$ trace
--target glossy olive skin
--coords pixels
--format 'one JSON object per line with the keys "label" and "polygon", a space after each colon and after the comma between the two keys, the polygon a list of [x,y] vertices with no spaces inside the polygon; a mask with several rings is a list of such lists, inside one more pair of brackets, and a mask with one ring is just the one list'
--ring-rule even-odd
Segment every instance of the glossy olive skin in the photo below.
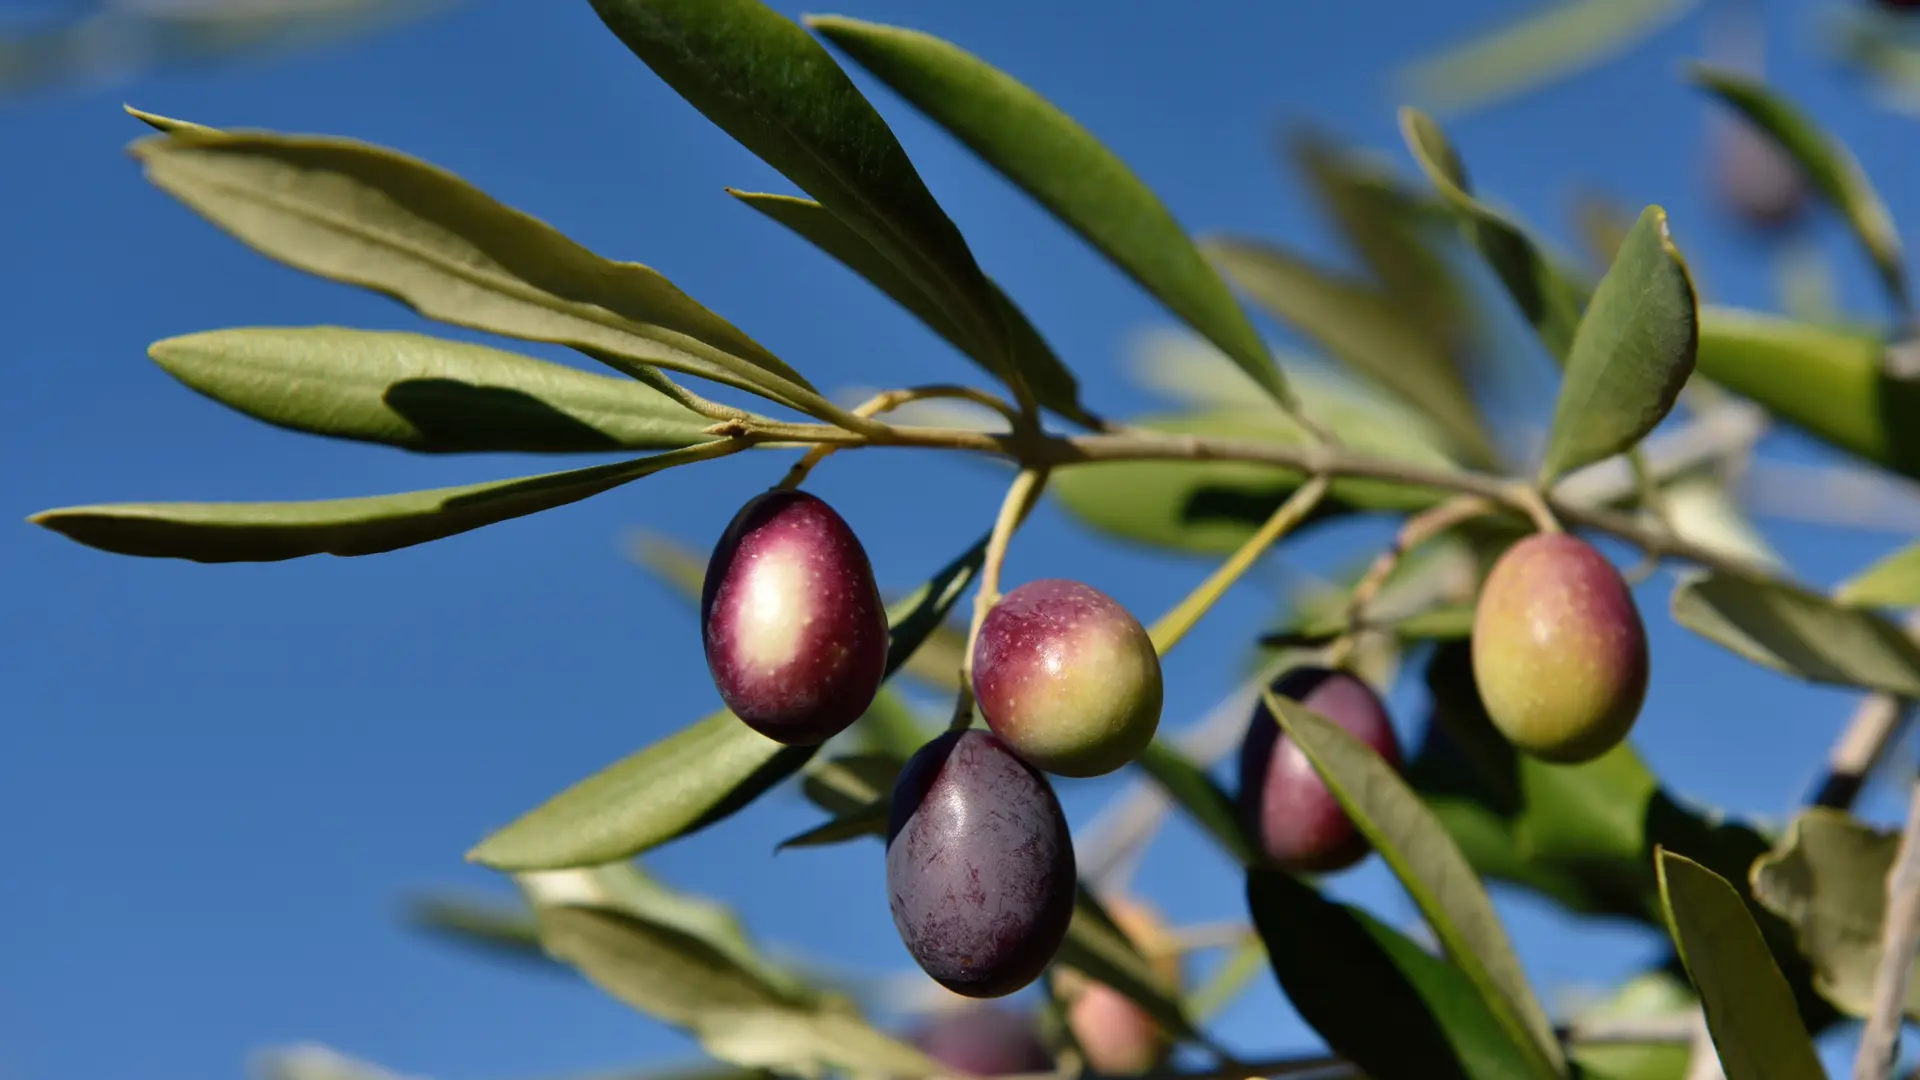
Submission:
{"label": "glossy olive skin", "polygon": [[[1355,865],[1369,853],[1370,845],[1339,804],[1300,747],[1287,736],[1263,701],[1256,707],[1240,749],[1238,806],[1248,835],[1272,864],[1294,873],[1332,874]],[[1403,753],[1384,704],[1372,688],[1352,674],[1319,667],[1299,667],[1282,674],[1269,686],[1275,696],[1298,703],[1347,731],[1376,752],[1397,771],[1403,767]]]}
{"label": "glossy olive skin", "polygon": [[1779,229],[1802,217],[1812,196],[1802,170],[1775,141],[1742,119],[1726,119],[1715,126],[1713,142],[1713,175],[1721,202],[1740,220],[1751,228],[1764,231]]}
{"label": "glossy olive skin", "polygon": [[1040,975],[1064,940],[1075,899],[1076,865],[1066,821],[1049,782],[990,732],[975,729],[944,734],[918,751],[902,770],[894,788],[888,829],[886,873],[892,915],[903,944],[928,975],[955,993],[974,998],[999,998],[1025,987]]}
{"label": "glossy olive skin", "polygon": [[821,499],[801,491],[772,490],[749,501],[729,524],[711,555],[703,588],[701,611],[708,668],[729,710],[761,734],[788,745],[816,745],[845,729],[870,706],[884,675],[888,643],[886,615],[867,555],[847,523]]}
{"label": "glossy olive skin", "polygon": [[1533,535],[1510,548],[1490,571],[1476,609],[1471,645],[1474,679],[1492,722],[1515,747],[1545,761],[1568,764],[1593,760],[1627,737],[1645,701],[1651,661],[1644,626],[1628,587],[1616,569],[1591,544],[1563,533]]}
{"label": "glossy olive skin", "polygon": [[1143,625],[1117,601],[1084,583],[1048,578],[1025,584],[1005,595],[983,620],[972,658],[973,689],[987,725],[1029,763],[1059,776],[1090,777],[1112,772],[1136,758],[1153,739],[1160,717],[1164,693],[1159,658]]}
{"label": "glossy olive skin", "polygon": [[[1173,1044],[1166,1031],[1133,1001],[1107,985],[1093,981],[1070,969],[1059,969],[1055,978],[1056,989],[1067,1003],[1067,1023],[1093,1072],[1108,1076],[1131,1075],[1148,1072],[1164,1062]],[[1113,898],[1106,902],[1108,913],[1147,958],[1158,985],[1176,998],[1181,990],[1180,958],[1168,931],[1155,912],[1138,902]]]}
{"label": "glossy olive skin", "polygon": [[937,1063],[970,1075],[986,1077],[1054,1071],[1056,1061],[1040,1039],[1030,1018],[1002,1007],[976,1005],[937,1014],[912,1033],[910,1042]]}

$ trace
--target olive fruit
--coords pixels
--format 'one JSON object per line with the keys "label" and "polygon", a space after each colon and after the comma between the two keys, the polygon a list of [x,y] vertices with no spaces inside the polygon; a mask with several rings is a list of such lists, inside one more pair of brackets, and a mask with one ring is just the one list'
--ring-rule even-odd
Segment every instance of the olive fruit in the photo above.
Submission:
{"label": "olive fruit", "polygon": [[740,509],[715,546],[705,577],[701,608],[707,664],[723,701],[734,714],[762,735],[789,745],[817,745],[848,727],[870,706],[884,675],[888,643],[886,615],[867,555],[847,523],[822,500],[806,492],[776,489],[757,496]]}
{"label": "olive fruit", "polygon": [[[1263,700],[1256,708],[1240,749],[1238,806],[1248,835],[1273,864],[1294,873],[1333,873],[1350,867],[1365,857],[1371,847],[1314,768],[1304,751],[1284,732]],[[1335,724],[1367,745],[1398,771],[1403,765],[1401,748],[1382,700],[1368,684],[1350,673],[1319,667],[1301,667],[1289,670],[1269,685],[1273,695],[1299,704]]]}
{"label": "olive fruit", "polygon": [[[1106,984],[1096,982],[1071,969],[1061,969],[1055,977],[1056,989],[1066,1003],[1067,1025],[1093,1072],[1109,1076],[1145,1073],[1163,1062],[1172,1044],[1167,1032],[1137,1004]],[[1159,987],[1177,999],[1181,988],[1180,958],[1170,935],[1156,913],[1137,901],[1115,899],[1107,902],[1108,913],[1146,957]]]}
{"label": "olive fruit", "polygon": [[1040,1039],[1029,1017],[997,1006],[971,1005],[938,1013],[911,1034],[909,1042],[936,1062],[969,1075],[986,1077],[1054,1071],[1054,1057]]}
{"label": "olive fruit", "polygon": [[1164,697],[1159,657],[1144,627],[1123,606],[1099,590],[1075,581],[1047,579],[1028,583],[1003,596],[982,622],[972,657],[972,686],[986,724],[1026,761],[1046,771],[1071,778],[1106,774],[1132,761],[1149,745],[1157,729]]}
{"label": "olive fruit", "polygon": [[1506,551],[1490,571],[1477,604],[1471,638],[1472,667],[1480,696],[1495,727],[1518,749],[1551,763],[1579,763],[1600,756],[1626,738],[1645,700],[1649,674],[1649,652],[1643,623],[1628,587],[1614,567],[1589,543],[1562,532],[1531,535]]}
{"label": "olive fruit", "polygon": [[903,768],[894,787],[887,834],[886,875],[892,916],[904,945],[925,972],[953,992],[972,998],[1002,997],[1026,986],[1041,974],[1063,941],[1073,910],[1077,877],[1073,850],[1065,818],[1048,780],[992,733],[973,729],[945,734],[920,749]]}

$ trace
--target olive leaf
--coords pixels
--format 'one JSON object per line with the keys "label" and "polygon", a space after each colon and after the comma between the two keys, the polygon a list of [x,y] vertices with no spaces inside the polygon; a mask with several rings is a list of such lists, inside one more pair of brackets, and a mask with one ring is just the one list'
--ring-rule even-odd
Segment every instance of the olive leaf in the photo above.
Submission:
{"label": "olive leaf", "polygon": [[524,903],[509,905],[493,901],[483,901],[456,895],[427,895],[414,898],[406,905],[406,921],[420,930],[491,955],[548,967],[553,962],[540,943],[538,924]]}
{"label": "olive leaf", "polygon": [[1287,383],[1246,314],[1158,197],[1096,137],[1025,84],[953,44],[920,32],[840,17],[814,16],[808,22],[874,76],[901,95],[1034,198],[1225,353],[1278,402],[1290,403]]}
{"label": "olive leaf", "polygon": [[[1847,1015],[1865,1019],[1872,1010],[1875,979],[1882,954],[1882,932],[1887,902],[1886,883],[1900,846],[1898,832],[1876,829],[1841,811],[1814,807],[1797,816],[1775,848],[1752,865],[1750,877],[1754,899],[1792,926],[1799,949],[1812,964],[1814,985],[1827,1000]],[[1920,983],[1910,988],[1905,1012],[1920,1020]]]}
{"label": "olive leaf", "polygon": [[1156,737],[1135,762],[1156,782],[1174,802],[1184,810],[1231,859],[1243,866],[1256,862],[1256,855],[1242,827],[1234,802],[1206,772],[1186,754],[1165,740]]}
{"label": "olive leaf", "polygon": [[537,219],[501,204],[452,174],[395,151],[343,138],[217,131],[195,125],[136,142],[132,150],[151,182],[258,252],[299,270],[388,294],[432,319],[511,337],[570,345],[643,378],[658,379],[654,366],[684,371],[811,411],[831,406],[797,372],[648,266],[603,259]]}
{"label": "olive leaf", "polygon": [[577,452],[680,448],[714,439],[703,431],[713,422],[645,383],[599,375],[488,347],[416,334],[317,326],[224,329],[164,339],[149,346],[149,355],[163,370],[194,390],[254,418],[291,430],[430,452]]}
{"label": "olive leaf", "polygon": [[914,281],[921,293],[937,301],[968,341],[970,355],[996,357],[995,372],[1016,385],[1023,376],[1007,362],[1011,346],[999,296],[978,265],[962,234],[934,199],[890,128],[824,48],[798,25],[757,0],[594,0],[593,7],[607,27],[668,86],[734,139],[800,187]]}
{"label": "olive leaf", "polygon": [[314,555],[359,556],[388,552],[579,501],[671,467],[714,457],[728,449],[724,443],[711,443],[625,462],[509,480],[383,496],[281,503],[129,503],[59,508],[40,512],[27,519],[83,544],[118,554],[186,559],[204,563],[277,561]]}
{"label": "olive leaf", "polygon": [[1456,966],[1434,955],[1359,908],[1327,900],[1307,884],[1276,870],[1253,870],[1246,881],[1249,909],[1280,987],[1301,1016],[1336,1052],[1374,1080],[1503,1080],[1556,1076],[1496,1018],[1472,981]]}
{"label": "olive leaf", "polygon": [[1901,549],[1881,559],[1861,573],[1847,580],[1836,588],[1834,598],[1839,603],[1857,606],[1907,607],[1920,606],[1920,544],[1913,544]]}
{"label": "olive leaf", "polygon": [[[595,865],[633,856],[729,817],[805,766],[820,748],[785,746],[763,736],[723,709],[579,782],[485,839],[468,854],[467,859],[503,871],[545,870]],[[913,594],[889,607],[890,643],[886,670],[889,677],[900,668],[951,609],[972,582],[984,559],[985,536]]]}
{"label": "olive leaf", "polygon": [[1812,682],[1862,687],[1906,697],[1920,696],[1920,645],[1896,623],[1873,611],[1845,607],[1822,595],[1786,582],[1753,580],[1717,573],[1690,577],[1674,592],[1670,608],[1677,623],[1754,662]]}
{"label": "olive leaf", "polygon": [[1662,850],[1656,854],[1660,888],[1669,928],[1690,977],[1700,992],[1708,1027],[1728,1080],[1824,1080],[1825,1074],[1800,1016],[1794,995],[1739,893],[1726,880],[1690,859]]}
{"label": "olive leaf", "polygon": [[1419,797],[1375,751],[1329,720],[1269,692],[1264,697],[1270,712],[1304,753],[1352,821],[1387,862],[1418,907],[1451,959],[1514,1042],[1522,1048],[1534,1076],[1559,1076],[1564,1070],[1564,1056],[1547,1016],[1531,988],[1483,886],[1458,847]]}
{"label": "olive leaf", "polygon": [[1873,262],[1889,294],[1904,308],[1911,304],[1901,241],[1889,211],[1849,149],[1820,129],[1814,121],[1780,95],[1752,77],[1696,63],[1689,68],[1690,78],[1772,138],[1796,163],[1814,188],[1841,214]]}
{"label": "olive leaf", "polygon": [[1545,481],[1632,448],[1665,418],[1694,368],[1698,341],[1697,304],[1688,271],[1670,237],[1664,210],[1649,206],[1629,232],[1612,265],[1595,290],[1570,347],[1540,476]]}

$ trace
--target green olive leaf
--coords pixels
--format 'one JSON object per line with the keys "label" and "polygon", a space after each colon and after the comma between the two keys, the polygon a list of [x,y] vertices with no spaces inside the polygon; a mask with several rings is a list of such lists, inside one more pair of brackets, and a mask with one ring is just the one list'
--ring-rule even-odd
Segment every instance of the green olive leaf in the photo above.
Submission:
{"label": "green olive leaf", "polygon": [[1835,591],[1835,601],[1851,606],[1920,607],[1920,542],[1901,549],[1881,559],[1861,573],[1842,583]]}
{"label": "green olive leaf", "polygon": [[907,757],[887,752],[865,752],[840,755],[809,765],[802,781],[802,792],[808,800],[830,814],[843,814],[858,810],[889,796]]}
{"label": "green olive leaf", "polygon": [[1547,482],[1583,466],[1631,449],[1666,417],[1694,368],[1698,341],[1697,304],[1688,272],[1670,238],[1665,211],[1651,206],[1642,213],[1592,297],[1569,350],[1549,440],[1539,475]]}
{"label": "green olive leaf", "polygon": [[550,967],[552,962],[540,942],[537,922],[524,903],[505,904],[491,900],[479,900],[451,894],[434,894],[412,898],[406,906],[406,921],[419,930],[492,956]]}
{"label": "green olive leaf", "polygon": [[1203,768],[1185,753],[1163,738],[1156,737],[1136,761],[1137,765],[1151,777],[1177,805],[1183,809],[1229,857],[1242,866],[1251,865],[1257,857],[1243,830],[1233,801]]}
{"label": "green olive leaf", "polygon": [[674,466],[711,458],[728,449],[722,443],[711,443],[625,462],[508,480],[382,496],[280,503],[128,503],[60,508],[40,512],[27,519],[80,543],[117,554],[186,559],[204,563],[277,561],[314,555],[359,556],[381,553],[427,542],[576,502]]}
{"label": "green olive leaf", "polygon": [[1756,663],[1811,682],[1861,687],[1908,697],[1920,697],[1920,645],[1894,622],[1873,611],[1845,607],[1822,595],[1785,582],[1752,580],[1723,574],[1708,574],[1687,579],[1673,594],[1671,608],[1675,620],[1692,631]]}
{"label": "green olive leaf", "polygon": [[[501,871],[551,870],[602,864],[636,855],[729,817],[808,764],[820,747],[788,747],[760,735],[724,709],[580,781],[479,843],[466,858]],[[889,608],[890,640],[887,673],[891,678],[944,618],[972,582],[984,559],[985,536],[916,592]]]}
{"label": "green olive leaf", "polygon": [[886,835],[891,807],[891,797],[883,797],[869,804],[840,813],[823,823],[779,842],[776,846],[776,852],[791,849],[834,845],[869,836],[882,838]]}
{"label": "green olive leaf", "polygon": [[[1882,954],[1882,934],[1886,908],[1886,882],[1898,852],[1899,832],[1873,828],[1844,812],[1816,806],[1799,814],[1775,848],[1752,865],[1750,879],[1755,900],[1792,926],[1799,949],[1812,963],[1814,985],[1828,1001],[1848,1016],[1865,1019],[1872,1010],[1875,979]],[[1920,984],[1910,988],[1905,1012],[1920,1020]]]}
{"label": "green olive leaf", "polygon": [[1901,240],[1887,208],[1850,151],[1779,94],[1751,77],[1696,63],[1689,68],[1690,80],[1735,110],[1771,138],[1794,160],[1814,188],[1841,214],[1873,262],[1889,295],[1904,309],[1911,303]]}
{"label": "green olive leaf", "polygon": [[1660,889],[1669,929],[1690,977],[1700,992],[1710,1033],[1728,1080],[1824,1080],[1825,1074],[1803,1023],[1793,993],[1739,893],[1725,879],[1687,858],[1662,850],[1657,855]]}
{"label": "green olive leaf", "polygon": [[225,329],[165,339],[150,346],[149,355],[163,370],[199,393],[270,424],[307,433],[390,445],[421,452],[578,452],[680,448],[714,439],[703,431],[713,422],[650,386],[628,379],[612,378],[484,346],[415,334],[319,326]]}
{"label": "green olive leaf", "polygon": [[1402,134],[1414,158],[1445,201],[1460,218],[1469,240],[1475,245],[1553,357],[1563,361],[1570,354],[1585,301],[1573,278],[1542,250],[1517,223],[1474,197],[1458,154],[1438,124],[1417,109],[1403,108],[1399,114]]}
{"label": "green olive leaf", "polygon": [[1418,907],[1453,962],[1526,1057],[1531,1076],[1562,1076],[1565,1060],[1549,1019],[1531,988],[1483,886],[1459,848],[1421,799],[1377,753],[1333,722],[1269,692],[1264,696],[1269,710],[1304,753],[1352,821],[1385,860]]}
{"label": "green olive leaf", "polygon": [[1920,478],[1920,382],[1899,378],[1883,370],[1884,343],[1879,337],[1851,329],[1819,325],[1741,309],[1711,306],[1702,308],[1698,366],[1700,374],[1766,408],[1771,414],[1846,452],[1909,477]]}
{"label": "green olive leaf", "polygon": [[[954,347],[974,359],[991,374],[1002,370],[1002,359],[970,341],[939,301],[861,234],[817,202],[799,197],[729,190],[729,194],[813,244],[882,291]],[[1064,416],[1087,424],[1093,422],[1079,401],[1076,380],[1018,306],[994,283],[989,281],[1006,323],[1012,349],[1012,365],[1029,386],[1040,404]]]}
{"label": "green olive leaf", "polygon": [[734,139],[800,187],[913,280],[921,293],[938,301],[969,343],[969,354],[996,357],[995,372],[1014,382],[1021,377],[1005,360],[1011,348],[1000,299],[980,269],[963,236],[932,196],[891,129],[824,48],[798,25],[757,0],[594,0],[593,7],[607,27],[668,86]]}
{"label": "green olive leaf", "polygon": [[683,371],[806,409],[825,402],[803,378],[737,328],[702,306],[649,266],[604,260],[537,219],[501,204],[452,174],[397,152],[347,139],[248,132],[219,132],[197,127],[141,140],[132,149],[150,181],[256,251],[299,270],[390,295],[432,319],[511,337],[569,345],[645,379],[655,366]]}
{"label": "green olive leaf", "polygon": [[1361,909],[1327,900],[1307,884],[1276,870],[1253,870],[1247,880],[1248,906],[1282,991],[1304,1019],[1332,1049],[1373,1080],[1523,1080],[1546,1077],[1537,1058],[1498,1021],[1470,979],[1456,966],[1432,954]]}
{"label": "green olive leaf", "polygon": [[920,32],[839,17],[815,16],[809,24],[1030,195],[1219,348],[1281,404],[1290,403],[1287,384],[1249,318],[1166,207],[1127,166],[1087,130],[1023,83],[953,44]]}

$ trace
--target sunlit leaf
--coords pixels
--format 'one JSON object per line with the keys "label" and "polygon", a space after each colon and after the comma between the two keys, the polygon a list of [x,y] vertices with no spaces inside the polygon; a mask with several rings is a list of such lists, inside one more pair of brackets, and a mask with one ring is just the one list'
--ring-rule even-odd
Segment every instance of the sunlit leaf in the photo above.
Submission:
{"label": "sunlit leaf", "polygon": [[1799,166],[1815,189],[1842,215],[1874,263],[1888,292],[1904,307],[1909,301],[1902,244],[1890,214],[1850,151],[1826,133],[1809,117],[1766,85],[1741,74],[1697,64],[1690,67],[1691,78],[1773,138]]}
{"label": "sunlit leaf", "polygon": [[713,439],[702,431],[713,422],[644,383],[595,374],[479,345],[402,332],[376,332],[324,326],[225,329],[166,339],[149,346],[149,355],[164,370],[194,390],[255,418],[292,430],[429,452],[568,452],[680,448]]}
{"label": "sunlit leaf", "polygon": [[1792,991],[1737,891],[1725,880],[1699,864],[1670,852],[1658,853],[1659,880],[1669,928],[1689,974],[1700,991],[1708,1026],[1728,1080],[1825,1080],[1825,1074],[1803,1024]]}
{"label": "sunlit leaf", "polygon": [[407,905],[407,920],[420,929],[458,944],[509,959],[543,965],[552,963],[540,943],[537,923],[523,902],[509,905],[493,901],[481,901],[453,895],[429,895],[415,898]]}
{"label": "sunlit leaf", "polygon": [[1835,591],[1835,599],[1842,604],[1865,606],[1907,607],[1920,606],[1920,544],[1914,544],[1888,555],[1857,575],[1842,583]]}
{"label": "sunlit leaf", "polygon": [[1332,1049],[1375,1080],[1542,1080],[1557,1075],[1512,1036],[1489,1009],[1472,981],[1454,965],[1433,955],[1361,909],[1328,901],[1307,884],[1279,871],[1255,870],[1248,876],[1248,904],[1283,993]]}
{"label": "sunlit leaf", "polygon": [[[804,190],[913,280],[923,294],[938,301],[972,347],[969,353],[1005,358],[1011,349],[1000,298],[980,269],[963,236],[934,199],[888,125],[826,51],[798,25],[757,0],[594,0],[594,8],[609,29],[664,82],[725,132]],[[1002,378],[1019,378],[1004,361],[995,365]]]}
{"label": "sunlit leaf", "polygon": [[[581,781],[492,835],[468,853],[468,859],[504,871],[543,870],[596,865],[635,855],[729,817],[810,762],[819,747],[789,747],[767,739],[723,709]],[[890,638],[887,675],[896,672],[947,614],[972,581],[984,558],[985,537],[918,590],[889,608]]]}
{"label": "sunlit leaf", "polygon": [[1286,382],[1245,313],[1163,204],[1129,168],[1088,131],[1024,84],[949,42],[914,31],[838,17],[815,16],[808,22],[884,83],[895,90],[1028,193],[1226,353],[1278,401],[1288,401]]}
{"label": "sunlit leaf", "polygon": [[196,127],[138,141],[132,149],[150,181],[260,253],[309,273],[389,294],[433,319],[512,337],[570,345],[643,376],[651,366],[680,370],[802,406],[823,400],[799,374],[648,266],[604,260],[538,220],[501,204],[447,171],[391,150],[341,138],[216,131]]}
{"label": "sunlit leaf", "polygon": [[284,503],[131,503],[59,508],[35,514],[29,520],[86,545],[119,554],[186,559],[199,562],[266,562],[323,554],[357,556],[381,553],[438,539],[582,500],[673,466],[714,457],[717,443],[629,461],[532,477],[383,496]]}
{"label": "sunlit leaf", "polygon": [[1649,206],[1629,232],[1610,270],[1596,288],[1569,351],[1541,474],[1547,480],[1632,448],[1667,416],[1694,367],[1698,340],[1696,300],[1687,270],[1670,238],[1665,211]]}
{"label": "sunlit leaf", "polygon": [[1534,1075],[1557,1075],[1564,1067],[1560,1045],[1481,883],[1459,849],[1417,795],[1375,751],[1329,720],[1269,692],[1264,696],[1269,710],[1307,757],[1358,828],[1384,858],[1421,911],[1448,954],[1514,1042],[1524,1048]]}
{"label": "sunlit leaf", "polygon": [[1813,682],[1862,687],[1909,697],[1920,696],[1920,645],[1895,623],[1872,611],[1844,607],[1822,595],[1793,585],[1710,573],[1684,582],[1673,594],[1672,613],[1678,623],[1755,663]]}
{"label": "sunlit leaf", "polygon": [[1404,73],[1401,80],[1411,96],[1438,110],[1460,113],[1533,90],[1557,80],[1611,61],[1673,22],[1695,6],[1695,0],[1558,0],[1544,10],[1528,13],[1483,34],[1423,59]]}

